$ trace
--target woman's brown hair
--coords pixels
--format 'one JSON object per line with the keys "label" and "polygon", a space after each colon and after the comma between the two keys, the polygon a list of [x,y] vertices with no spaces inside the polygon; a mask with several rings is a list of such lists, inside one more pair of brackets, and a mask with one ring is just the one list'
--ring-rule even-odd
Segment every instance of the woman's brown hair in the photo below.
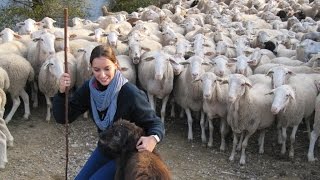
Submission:
{"label": "woman's brown hair", "polygon": [[118,65],[118,62],[116,58],[115,54],[113,50],[110,46],[106,45],[98,45],[100,46],[96,46],[92,51],[90,58],[90,63],[92,66],[92,61],[96,58],[100,57],[104,57],[108,59],[114,63],[114,64]]}

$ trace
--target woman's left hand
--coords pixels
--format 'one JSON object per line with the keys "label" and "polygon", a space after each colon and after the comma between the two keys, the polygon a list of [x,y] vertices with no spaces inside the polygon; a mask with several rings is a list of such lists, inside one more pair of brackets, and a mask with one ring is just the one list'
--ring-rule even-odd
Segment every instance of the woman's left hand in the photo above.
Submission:
{"label": "woman's left hand", "polygon": [[136,147],[139,152],[142,151],[147,150],[151,152],[153,151],[157,143],[156,138],[151,135],[149,136],[141,136],[137,143]]}

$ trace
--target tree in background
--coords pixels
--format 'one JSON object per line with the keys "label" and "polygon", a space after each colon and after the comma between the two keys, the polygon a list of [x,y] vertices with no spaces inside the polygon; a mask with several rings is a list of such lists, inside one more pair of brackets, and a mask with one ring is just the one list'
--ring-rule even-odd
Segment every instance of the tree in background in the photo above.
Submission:
{"label": "tree in background", "polygon": [[68,8],[69,18],[78,17],[85,18],[86,16],[85,11],[86,13],[86,7],[88,7],[88,4],[86,0],[9,0],[9,4],[5,7],[0,7],[0,30],[7,27],[14,29],[16,23],[23,21],[26,19],[31,18],[37,21],[39,21],[47,16],[52,18],[56,20],[58,25],[62,25],[64,13],[64,8]]}

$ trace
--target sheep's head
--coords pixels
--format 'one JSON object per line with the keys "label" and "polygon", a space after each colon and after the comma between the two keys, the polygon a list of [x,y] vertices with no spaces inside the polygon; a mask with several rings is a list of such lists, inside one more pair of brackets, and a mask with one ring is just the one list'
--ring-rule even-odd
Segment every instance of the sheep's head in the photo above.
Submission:
{"label": "sheep's head", "polygon": [[144,133],[142,129],[134,124],[135,123],[130,123],[129,121],[120,119],[120,120],[116,121],[113,125],[102,132],[100,133],[99,137],[98,146],[102,152],[111,158],[116,158],[120,156],[120,155],[124,153],[128,153],[136,151],[136,144],[139,139]]}

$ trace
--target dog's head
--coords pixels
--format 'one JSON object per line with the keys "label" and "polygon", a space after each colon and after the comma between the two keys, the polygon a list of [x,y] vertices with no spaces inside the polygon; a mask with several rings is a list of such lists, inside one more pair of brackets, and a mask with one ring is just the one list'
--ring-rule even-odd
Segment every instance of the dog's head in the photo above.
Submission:
{"label": "dog's head", "polygon": [[136,144],[140,137],[144,134],[143,129],[130,122],[126,120],[121,119],[117,121],[116,121],[113,125],[102,132],[100,133],[99,137],[98,146],[101,151],[109,157],[112,158],[116,158],[120,156],[121,154],[136,151]]}

